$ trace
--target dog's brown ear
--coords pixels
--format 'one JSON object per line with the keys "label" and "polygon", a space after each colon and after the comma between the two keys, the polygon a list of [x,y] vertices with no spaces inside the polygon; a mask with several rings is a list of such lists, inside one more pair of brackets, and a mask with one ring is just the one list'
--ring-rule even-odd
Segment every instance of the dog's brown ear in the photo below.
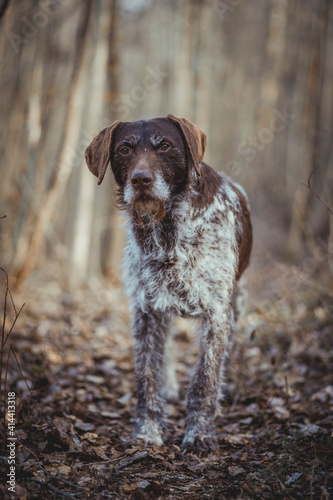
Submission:
{"label": "dog's brown ear", "polygon": [[184,118],[179,118],[173,115],[169,114],[166,116],[179,128],[182,133],[188,149],[192,161],[195,169],[199,177],[201,174],[199,165],[203,160],[206,150],[207,138],[205,134],[198,128],[188,120]]}
{"label": "dog's brown ear", "polygon": [[106,170],[110,160],[111,148],[113,135],[120,121],[116,121],[108,127],[103,129],[92,141],[85,151],[85,157],[87,165],[89,169],[98,179],[98,185],[100,185],[103,180]]}

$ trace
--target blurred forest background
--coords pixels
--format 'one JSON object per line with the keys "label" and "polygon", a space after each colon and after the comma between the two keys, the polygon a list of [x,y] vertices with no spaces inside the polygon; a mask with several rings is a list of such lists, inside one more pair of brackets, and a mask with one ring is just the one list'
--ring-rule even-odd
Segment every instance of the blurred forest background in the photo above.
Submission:
{"label": "blurred forest background", "polygon": [[64,289],[72,290],[85,283],[91,275],[117,276],[123,245],[122,222],[114,207],[114,183],[110,172],[100,188],[84,163],[84,150],[98,131],[117,119],[128,121],[172,114],[189,118],[209,136],[206,161],[219,170],[226,171],[245,187],[249,194],[253,212],[255,240],[252,274],[260,274],[263,260],[290,263],[307,275],[332,265],[333,225],[329,212],[310,189],[305,186],[312,171],[311,186],[332,208],[333,164],[333,3],[328,0],[179,0],[43,0],[1,0],[0,68],[1,156],[0,173],[1,185],[0,216],[7,215],[1,222],[0,256],[2,266],[10,273],[12,282],[18,285],[30,277],[55,277]]}

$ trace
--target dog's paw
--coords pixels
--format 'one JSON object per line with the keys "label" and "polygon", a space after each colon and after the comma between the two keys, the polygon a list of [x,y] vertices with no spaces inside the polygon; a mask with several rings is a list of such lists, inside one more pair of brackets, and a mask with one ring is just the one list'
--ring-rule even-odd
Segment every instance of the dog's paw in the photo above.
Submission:
{"label": "dog's paw", "polygon": [[178,384],[173,386],[169,386],[165,389],[164,394],[165,400],[169,402],[174,402],[179,401],[179,389]]}
{"label": "dog's paw", "polygon": [[218,446],[217,440],[216,436],[212,435],[194,434],[196,433],[189,432],[184,438],[182,443],[181,448],[185,453],[190,453],[192,452],[196,454],[207,454],[215,450]]}
{"label": "dog's paw", "polygon": [[154,436],[154,439],[150,436],[144,435],[137,435],[135,434],[130,437],[126,442],[126,448],[134,447],[137,448],[155,447],[159,448],[163,446],[164,442],[162,436]]}
{"label": "dog's paw", "polygon": [[126,447],[130,447],[133,446],[142,448],[148,446],[162,447],[164,443],[162,429],[160,425],[154,421],[149,420],[142,423],[142,422],[137,423],[131,437],[126,441]]}

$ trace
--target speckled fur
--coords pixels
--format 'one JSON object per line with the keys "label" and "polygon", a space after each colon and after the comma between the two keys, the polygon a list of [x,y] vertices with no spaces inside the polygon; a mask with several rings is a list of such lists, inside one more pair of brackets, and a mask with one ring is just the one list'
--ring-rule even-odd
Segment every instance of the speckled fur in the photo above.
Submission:
{"label": "speckled fur", "polygon": [[[111,154],[111,164],[120,188],[119,195],[120,205],[128,213],[127,236],[123,268],[126,291],[131,300],[133,315],[133,331],[136,348],[137,420],[130,442],[162,446],[165,428],[163,419],[165,398],[177,397],[178,389],[174,368],[165,366],[167,361],[171,361],[169,327],[174,315],[200,320],[200,353],[186,399],[187,413],[185,435],[182,446],[185,450],[212,450],[216,444],[213,424],[221,385],[224,359],[227,351],[230,330],[234,327],[237,283],[243,271],[248,264],[252,241],[248,202],[244,190],[224,174],[219,174],[202,162],[205,146],[205,135],[186,120],[171,117],[172,125],[166,122],[167,118],[131,124],[131,132],[139,130],[136,141],[131,151],[132,157],[124,166],[125,160],[120,158],[118,167],[117,146]],[[130,177],[139,163],[153,180],[149,197],[163,204],[163,218],[157,221],[147,208],[140,224],[133,213],[137,192],[131,184]],[[175,142],[175,135],[180,134],[178,146],[173,148],[172,157],[148,148],[150,137],[148,131],[145,137],[143,131],[153,125],[162,129],[164,125]],[[177,169],[178,181],[172,181],[173,169]],[[200,159],[194,170],[193,165],[196,158]],[[148,191],[144,186],[144,201]]]}
{"label": "speckled fur", "polygon": [[[213,425],[221,376],[223,359],[227,349],[230,324],[232,318],[231,303],[238,261],[236,234],[237,218],[240,210],[235,192],[229,180],[222,176],[219,191],[211,205],[200,210],[193,209],[190,197],[175,203],[171,210],[175,221],[175,248],[165,250],[159,243],[159,235],[160,227],[153,226],[147,236],[152,244],[146,246],[149,250],[144,251],[136,240],[131,221],[128,225],[124,264],[124,277],[127,293],[131,298],[133,309],[146,315],[146,324],[141,330],[135,318],[134,323],[134,331],[140,330],[141,338],[135,333],[138,348],[145,362],[144,367],[140,365],[140,355],[137,355],[138,387],[142,387],[142,381],[147,379],[147,365],[151,362],[149,370],[155,374],[154,387],[149,397],[147,390],[138,392],[138,400],[153,405],[156,421],[161,421],[163,414],[163,375],[158,379],[165,369],[161,360],[163,346],[165,339],[163,322],[164,314],[168,317],[175,315],[202,319],[202,324],[200,332],[200,355],[187,397],[187,405],[186,434],[182,446],[188,449],[214,446]],[[152,436],[139,414],[136,435],[152,443]],[[144,349],[143,342],[152,341],[159,334],[158,346],[151,350],[151,358],[147,358],[148,349]],[[154,445],[160,443],[163,428],[160,424],[161,435],[155,436]],[[138,413],[151,411],[141,405]],[[160,326],[156,323],[157,319],[156,314],[159,315]]]}

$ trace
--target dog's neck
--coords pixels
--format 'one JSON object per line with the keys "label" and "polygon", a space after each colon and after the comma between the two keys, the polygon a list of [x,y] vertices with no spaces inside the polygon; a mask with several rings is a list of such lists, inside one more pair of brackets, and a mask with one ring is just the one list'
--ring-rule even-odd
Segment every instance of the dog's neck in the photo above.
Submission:
{"label": "dog's neck", "polygon": [[[158,248],[166,252],[171,251],[175,246],[180,235],[181,228],[187,227],[195,215],[211,204],[213,199],[220,187],[222,180],[220,176],[210,167],[203,163],[200,177],[191,178],[180,194],[173,195],[165,203],[163,209],[163,216],[159,218],[157,214],[137,213],[130,207],[122,202],[119,207],[124,209],[129,218],[130,226],[138,245],[146,253],[150,253]],[[119,199],[123,199],[120,194]]]}
{"label": "dog's neck", "polygon": [[129,229],[134,235],[137,244],[142,249],[144,253],[150,254],[157,251],[167,253],[173,250],[177,242],[179,235],[178,229],[184,221],[190,221],[192,216],[191,213],[193,210],[189,199],[183,194],[174,197],[166,202],[165,207],[165,213],[162,219],[157,221],[153,216],[145,215],[141,217],[141,223],[134,217],[132,212],[127,211],[129,220]]}

